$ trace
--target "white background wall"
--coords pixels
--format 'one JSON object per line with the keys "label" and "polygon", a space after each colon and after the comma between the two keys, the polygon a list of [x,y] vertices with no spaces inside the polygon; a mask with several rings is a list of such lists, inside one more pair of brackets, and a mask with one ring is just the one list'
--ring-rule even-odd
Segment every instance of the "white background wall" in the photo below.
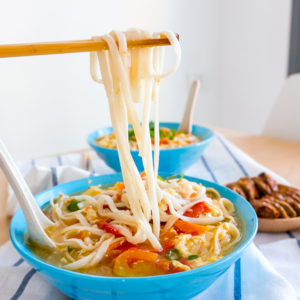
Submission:
{"label": "white background wall", "polygon": [[[267,116],[286,76],[288,52],[291,0],[249,0],[243,1],[229,0],[225,1],[217,0],[167,0],[163,1],[113,0],[108,1],[54,0],[50,1],[28,0],[0,0],[0,44],[86,39],[94,35],[99,35],[107,33],[114,29],[124,30],[130,27],[138,27],[156,31],[170,29],[181,34],[180,42],[182,47],[182,62],[178,72],[162,82],[161,94],[160,119],[166,121],[180,121],[183,113],[189,82],[194,76],[203,78],[203,87],[199,96],[195,116],[195,123],[217,125],[258,134],[262,129]],[[98,128],[110,125],[108,107],[103,87],[91,80],[89,73],[89,53],[0,59],[0,137],[5,143],[15,159],[30,158],[79,149],[88,147],[85,140],[87,134]],[[166,67],[171,64],[174,57],[169,49],[170,54],[166,62]]]}

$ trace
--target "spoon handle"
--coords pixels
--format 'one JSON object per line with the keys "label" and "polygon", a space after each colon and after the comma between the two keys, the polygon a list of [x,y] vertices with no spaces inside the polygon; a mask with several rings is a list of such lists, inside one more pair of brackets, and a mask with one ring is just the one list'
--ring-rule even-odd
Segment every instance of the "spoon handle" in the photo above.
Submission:
{"label": "spoon handle", "polygon": [[195,105],[200,87],[200,81],[198,80],[194,80],[191,85],[187,102],[183,118],[181,123],[178,129],[178,131],[182,131],[187,133],[191,133],[192,131],[193,112],[194,112]]}
{"label": "spoon handle", "polygon": [[43,213],[36,202],[32,194],[23,177],[14,162],[8,151],[2,141],[0,139],[0,166],[7,178],[9,183],[14,191],[17,198],[25,216],[29,230],[30,238],[34,241],[40,244],[45,244],[52,247],[56,247],[52,241],[46,234],[43,229],[54,224],[43,214]]}

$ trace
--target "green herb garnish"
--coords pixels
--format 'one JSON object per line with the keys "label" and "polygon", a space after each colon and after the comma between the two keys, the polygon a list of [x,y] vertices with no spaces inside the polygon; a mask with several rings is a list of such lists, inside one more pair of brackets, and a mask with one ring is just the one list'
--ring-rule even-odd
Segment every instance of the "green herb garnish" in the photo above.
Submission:
{"label": "green herb garnish", "polygon": [[159,129],[159,132],[160,138],[163,138],[164,136],[163,130],[161,129]]}
{"label": "green herb garnish", "polygon": [[135,141],[135,137],[134,139],[135,135],[134,131],[135,130],[131,129],[129,130],[128,131],[128,136],[129,140],[134,141]]}
{"label": "green herb garnish", "polygon": [[180,179],[176,182],[180,182],[184,177],[184,175],[180,173],[181,174],[177,174],[166,178],[168,184],[169,182],[170,184],[169,179],[175,178],[179,176],[181,176],[181,178],[178,178]]}
{"label": "green herb garnish", "polygon": [[86,200],[78,201],[75,200],[71,202],[67,207],[68,210],[72,212],[74,212],[80,210],[79,206],[78,208],[78,203],[85,201]]}
{"label": "green herb garnish", "polygon": [[164,179],[160,176],[158,174],[157,179],[158,179],[162,181],[164,181]]}
{"label": "green herb garnish", "polygon": [[155,133],[154,130],[150,130],[150,137],[153,138],[155,137]]}
{"label": "green herb garnish", "polygon": [[[169,129],[169,131],[167,132],[161,128],[159,128],[159,134],[160,138],[164,138],[166,137],[170,139],[172,141],[177,133],[178,132],[174,129]],[[155,138],[155,123],[152,121],[150,121],[149,124],[149,128],[150,136],[151,138]],[[134,131],[133,129],[129,129],[128,132],[128,137],[130,141],[136,141]],[[182,133],[184,132],[179,132]]]}
{"label": "green herb garnish", "polygon": [[189,257],[188,255],[188,260],[193,260],[199,258],[199,256],[197,255],[190,255]]}
{"label": "green herb garnish", "polygon": [[67,249],[69,253],[70,252],[72,251],[72,250],[69,245]]}
{"label": "green herb garnish", "polygon": [[181,254],[179,250],[175,248],[174,248],[172,249],[171,249],[165,257],[167,258],[165,259],[172,260],[179,260],[181,258]]}
{"label": "green herb garnish", "polygon": [[154,122],[152,121],[149,122],[149,127],[150,129],[154,129]]}

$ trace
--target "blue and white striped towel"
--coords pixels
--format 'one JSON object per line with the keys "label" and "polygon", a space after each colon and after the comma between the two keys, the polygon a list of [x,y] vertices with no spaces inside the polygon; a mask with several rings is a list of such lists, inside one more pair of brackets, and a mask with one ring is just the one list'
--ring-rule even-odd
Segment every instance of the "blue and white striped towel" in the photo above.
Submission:
{"label": "blue and white striped towel", "polygon": [[[276,234],[258,233],[255,239],[256,247],[253,243],[243,256],[209,288],[193,300],[208,300],[223,299],[227,300],[254,299],[300,299],[300,229],[291,232]],[[243,176],[254,176],[263,171],[267,172],[279,182],[285,184],[289,184],[285,180],[255,161],[219,134],[207,149],[203,157],[184,174],[197,177],[223,184],[236,180]],[[10,241],[0,248],[0,299],[26,300],[33,299],[43,300],[58,299],[69,299],[45,281],[41,276],[28,266],[18,254]],[[113,170],[106,166],[95,154],[91,153],[92,157],[91,163],[92,173],[82,169],[85,164],[83,154],[71,154],[25,162],[20,162],[17,164],[34,194],[55,185],[69,181],[99,174],[113,173]],[[18,204],[10,188],[9,195],[7,213],[11,215],[17,210]]]}

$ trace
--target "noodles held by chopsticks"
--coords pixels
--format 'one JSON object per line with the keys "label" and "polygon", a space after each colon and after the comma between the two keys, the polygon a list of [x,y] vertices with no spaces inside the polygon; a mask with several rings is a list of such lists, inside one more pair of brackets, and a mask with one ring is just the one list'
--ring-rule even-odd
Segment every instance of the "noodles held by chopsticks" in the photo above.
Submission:
{"label": "noodles held by chopsticks", "polygon": [[[137,29],[132,29],[126,32],[113,31],[110,35],[92,38],[96,40],[104,40],[108,43],[110,51],[97,51],[102,77],[109,103],[111,118],[114,131],[116,137],[125,187],[128,191],[128,197],[133,214],[141,230],[147,237],[155,249],[160,249],[161,245],[158,240],[160,232],[160,219],[158,203],[162,198],[162,194],[156,180],[158,172],[159,134],[157,134],[158,122],[158,91],[160,80],[174,73],[180,64],[181,52],[180,45],[175,35],[170,31],[162,32],[169,40],[177,56],[174,66],[167,73],[162,73],[163,51],[159,47],[127,50],[126,38],[133,38],[146,39],[160,35],[158,34],[150,35],[149,31],[144,31]],[[148,181],[148,196],[138,171],[131,156],[127,135],[128,125],[127,114],[131,120],[140,151],[139,154],[142,158]],[[152,151],[149,127],[150,111],[152,98],[155,102],[155,124],[156,134],[154,154],[155,160],[155,170],[153,170]],[[132,100],[135,95],[140,95],[144,106],[141,127],[133,102],[140,102],[140,99]],[[97,83],[102,81],[96,77],[95,54],[91,52],[91,76]],[[152,214],[153,229],[148,225]],[[116,44],[118,40],[119,50]]]}

